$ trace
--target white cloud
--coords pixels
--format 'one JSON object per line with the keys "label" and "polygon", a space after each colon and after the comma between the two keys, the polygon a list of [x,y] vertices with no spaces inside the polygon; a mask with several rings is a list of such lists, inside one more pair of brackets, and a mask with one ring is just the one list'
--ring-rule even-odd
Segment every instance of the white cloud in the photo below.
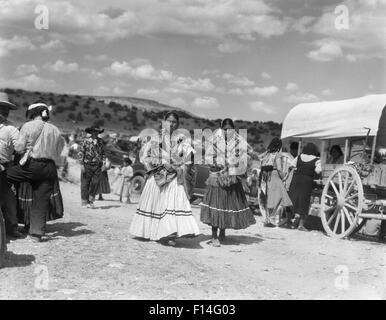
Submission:
{"label": "white cloud", "polygon": [[[163,1],[149,0],[121,2],[119,5],[124,9],[113,15],[106,11],[106,4],[102,8],[102,3],[90,3],[84,5],[78,1],[57,0],[49,3],[50,17],[56,17],[50,20],[50,28],[58,39],[86,44],[94,43],[101,38],[108,40],[125,38],[136,35],[177,35],[190,36],[223,40],[229,37],[252,40],[260,36],[266,38],[283,34],[289,27],[288,19],[282,18],[275,9],[262,0],[238,0],[220,1],[216,0],[198,1],[185,1],[167,0]],[[0,19],[4,24],[15,25],[23,25],[31,22],[31,14],[36,6],[42,2],[39,0],[3,0],[0,9]]]}
{"label": "white cloud", "polygon": [[348,7],[348,30],[336,28],[335,23],[339,15],[335,14],[335,6],[329,6],[325,7],[324,13],[311,28],[312,32],[323,37],[327,37],[330,41],[336,43],[329,48],[333,56],[329,55],[329,59],[340,57],[338,46],[349,55],[346,57],[349,62],[353,62],[357,59],[385,58],[386,42],[386,1],[384,0],[346,0],[339,4]]}
{"label": "white cloud", "polygon": [[262,112],[269,115],[276,113],[276,110],[271,106],[261,101],[256,101],[254,102],[250,102],[249,105],[252,110],[258,112]]}
{"label": "white cloud", "polygon": [[136,91],[136,93],[137,95],[142,96],[155,96],[160,94],[160,90],[156,89],[145,89],[141,88]]}
{"label": "white cloud", "polygon": [[261,75],[262,78],[265,79],[271,79],[272,78],[270,74],[266,72],[262,72]]}
{"label": "white cloud", "polygon": [[53,39],[55,40],[50,40],[50,41],[46,43],[41,45],[40,48],[47,51],[60,49],[64,48],[63,42],[57,39]]}
{"label": "white cloud", "polygon": [[214,97],[198,97],[193,101],[192,106],[196,108],[207,109],[216,109],[220,107],[218,100]]}
{"label": "white cloud", "polygon": [[222,76],[223,79],[227,80],[229,84],[246,87],[253,86],[255,85],[255,82],[251,80],[244,76],[236,76],[232,74],[228,73],[224,73]]}
{"label": "white cloud", "polygon": [[121,76],[125,76],[130,77],[134,79],[153,80],[158,81],[167,81],[173,79],[173,73],[165,70],[156,70],[151,64],[147,62],[143,64],[135,65],[135,63],[129,63],[125,61],[121,62],[115,61],[107,68],[107,72],[114,75]]}
{"label": "white cloud", "polygon": [[176,98],[175,98],[171,100],[169,101],[171,102],[169,102],[171,106],[178,107],[183,107],[187,106],[187,103],[185,99],[178,97]]}
{"label": "white cloud", "polygon": [[327,96],[331,96],[333,93],[331,89],[326,89],[322,91],[322,95]]}
{"label": "white cloud", "polygon": [[17,66],[15,73],[15,75],[19,76],[23,76],[27,74],[34,73],[38,72],[38,67],[35,65],[34,64],[30,65],[24,64],[20,64],[22,65]]}
{"label": "white cloud", "polygon": [[208,78],[204,78],[194,79],[190,77],[182,77],[180,76],[173,80],[173,83],[171,83],[171,87],[172,87],[183,90],[189,91],[193,90],[194,91],[200,91],[207,92],[211,91],[215,89],[215,87],[211,80]]}
{"label": "white cloud", "polygon": [[79,71],[79,67],[77,63],[75,62],[69,63],[65,63],[65,62],[61,60],[58,60],[54,63],[47,63],[42,67],[48,70],[53,72],[66,73],[70,73],[74,72]]}
{"label": "white cloud", "polygon": [[96,62],[107,61],[108,59],[107,55],[103,54],[99,55],[95,55],[97,56],[89,55],[85,55],[84,58],[86,60]]}
{"label": "white cloud", "polygon": [[242,95],[244,94],[244,91],[239,88],[233,88],[235,89],[230,89],[228,92],[228,94],[241,96]]}
{"label": "white cloud", "polygon": [[22,89],[31,90],[42,90],[42,88],[47,89],[52,89],[56,88],[56,82],[53,80],[40,77],[34,74],[30,74],[14,79],[4,79],[0,78],[0,87],[18,88]]}
{"label": "white cloud", "polygon": [[311,93],[304,93],[298,92],[300,93],[293,94],[288,96],[284,98],[284,101],[288,103],[293,103],[293,104],[309,102],[314,102],[319,100],[319,98],[315,95]]}
{"label": "white cloud", "polygon": [[16,51],[14,52],[21,51],[27,51],[34,50],[36,49],[35,45],[31,42],[31,40],[24,36],[20,36],[16,35],[11,38],[8,39],[0,37],[0,57],[8,56],[11,52]]}
{"label": "white cloud", "polygon": [[291,82],[289,82],[286,86],[286,90],[289,91],[295,91],[299,90],[299,88],[298,84]]}
{"label": "white cloud", "polygon": [[310,59],[322,62],[327,62],[343,56],[343,52],[341,47],[339,43],[333,40],[329,39],[323,39],[315,42],[313,45],[317,47],[316,50],[310,51],[307,55]]}
{"label": "white cloud", "polygon": [[249,95],[254,96],[259,96],[266,97],[275,95],[279,90],[276,86],[269,86],[267,87],[256,87],[248,89],[246,91]]}
{"label": "white cloud", "polygon": [[238,41],[230,40],[224,42],[219,44],[217,48],[220,52],[225,53],[234,53],[244,51],[249,47],[243,44]]}

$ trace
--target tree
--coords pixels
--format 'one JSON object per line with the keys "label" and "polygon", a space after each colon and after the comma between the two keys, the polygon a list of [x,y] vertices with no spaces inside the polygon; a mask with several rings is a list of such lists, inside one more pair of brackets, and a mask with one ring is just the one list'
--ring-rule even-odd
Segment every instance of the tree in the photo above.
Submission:
{"label": "tree", "polygon": [[76,121],[78,122],[82,122],[84,120],[81,112],[78,112],[76,117]]}

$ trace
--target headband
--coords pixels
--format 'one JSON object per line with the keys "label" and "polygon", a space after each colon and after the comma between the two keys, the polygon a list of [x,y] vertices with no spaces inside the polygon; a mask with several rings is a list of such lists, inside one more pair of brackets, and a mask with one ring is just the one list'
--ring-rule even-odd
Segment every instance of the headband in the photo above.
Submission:
{"label": "headband", "polygon": [[34,103],[36,104],[32,104],[28,107],[28,111],[29,111],[35,108],[40,107],[45,107],[49,110],[47,111],[52,111],[52,106],[47,106],[46,104],[42,103]]}

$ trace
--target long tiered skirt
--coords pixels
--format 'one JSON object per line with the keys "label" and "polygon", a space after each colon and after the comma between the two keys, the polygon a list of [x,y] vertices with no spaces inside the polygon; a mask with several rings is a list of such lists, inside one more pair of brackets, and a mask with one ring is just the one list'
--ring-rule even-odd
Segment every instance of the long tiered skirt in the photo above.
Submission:
{"label": "long tiered skirt", "polygon": [[[31,184],[26,182],[20,184],[17,191],[18,215],[18,219],[19,223],[26,225],[30,225],[30,218],[33,199],[33,192]],[[50,198],[50,206],[49,211],[47,214],[47,221],[50,221],[62,218],[64,214],[64,210],[63,201],[61,193],[58,178],[55,182],[53,192]],[[34,200],[39,202],[39,199]]]}
{"label": "long tiered skirt", "polygon": [[154,177],[150,177],[147,181],[139,202],[138,208],[134,217],[130,228],[130,232],[133,236],[156,241],[170,237],[191,237],[199,235],[199,228],[195,219],[192,214],[191,206],[185,192],[184,186],[177,183],[177,178],[173,179],[171,182],[160,188],[155,182]]}
{"label": "long tiered skirt", "polygon": [[256,221],[250,208],[247,201],[241,182],[239,181],[226,187],[218,186],[209,184],[202,203],[201,204],[201,221],[204,223],[214,227],[218,227],[222,229],[244,229],[257,222]]}
{"label": "long tiered skirt", "polygon": [[107,194],[111,193],[111,190],[108,175],[107,171],[102,171],[99,182],[98,187],[96,194]]}

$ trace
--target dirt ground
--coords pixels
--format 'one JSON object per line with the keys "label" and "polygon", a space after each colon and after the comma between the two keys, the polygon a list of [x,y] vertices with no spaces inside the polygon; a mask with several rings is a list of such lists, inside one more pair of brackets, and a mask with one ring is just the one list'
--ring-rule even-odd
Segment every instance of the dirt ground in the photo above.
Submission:
{"label": "dirt ground", "polygon": [[[213,248],[207,243],[210,238],[210,228],[200,223],[202,235],[193,239],[179,240],[176,248],[163,246],[159,243],[135,240],[127,233],[137,205],[121,205],[114,196],[106,195],[107,201],[97,202],[95,210],[80,208],[80,187],[69,183],[61,183],[66,212],[63,219],[48,223],[49,241],[37,244],[24,239],[10,242],[4,268],[0,270],[0,299],[358,299],[386,299],[386,245],[373,241],[360,239],[342,240],[332,239],[319,232],[304,232],[282,229],[264,229],[258,216],[256,225],[242,231],[228,231],[228,243],[219,248]],[[199,207],[194,207],[194,214],[199,222]]]}

